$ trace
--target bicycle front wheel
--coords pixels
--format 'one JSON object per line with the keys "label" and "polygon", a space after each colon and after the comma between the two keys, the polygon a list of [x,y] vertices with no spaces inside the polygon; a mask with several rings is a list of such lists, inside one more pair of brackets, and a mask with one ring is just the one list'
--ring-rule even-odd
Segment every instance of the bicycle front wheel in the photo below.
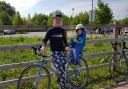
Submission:
{"label": "bicycle front wheel", "polygon": [[115,54],[112,58],[110,62],[109,69],[111,77],[118,83],[119,82],[123,81],[125,79],[126,73],[127,68],[125,59],[124,58],[120,53],[116,53],[118,54]]}
{"label": "bicycle front wheel", "polygon": [[[17,89],[50,89],[50,75],[48,71],[44,66],[41,71],[40,68],[42,68],[38,65],[33,65],[28,67],[21,73],[21,74],[18,80],[17,87]],[[39,76],[40,75],[42,76]]]}
{"label": "bicycle front wheel", "polygon": [[87,85],[88,80],[89,76],[89,70],[86,60],[83,58],[81,58],[81,62],[80,65],[75,65],[70,63],[68,66],[67,71],[68,69],[67,76],[67,81],[70,87],[73,87],[71,89],[73,88],[78,89],[84,89]]}

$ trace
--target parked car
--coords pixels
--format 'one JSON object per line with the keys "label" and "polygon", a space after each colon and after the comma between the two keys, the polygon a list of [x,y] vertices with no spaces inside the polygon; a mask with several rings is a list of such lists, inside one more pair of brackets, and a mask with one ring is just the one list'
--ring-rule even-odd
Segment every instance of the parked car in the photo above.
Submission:
{"label": "parked car", "polygon": [[124,28],[124,35],[127,35],[128,37],[128,27]]}
{"label": "parked car", "polygon": [[16,31],[14,30],[5,30],[3,31],[4,35],[7,35],[16,34]]}

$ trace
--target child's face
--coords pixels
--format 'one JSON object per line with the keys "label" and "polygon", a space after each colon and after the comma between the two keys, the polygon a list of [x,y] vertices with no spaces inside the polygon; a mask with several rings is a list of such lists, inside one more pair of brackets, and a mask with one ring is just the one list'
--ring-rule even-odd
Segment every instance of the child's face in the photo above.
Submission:
{"label": "child's face", "polygon": [[78,35],[81,35],[83,30],[82,29],[78,29],[77,32]]}

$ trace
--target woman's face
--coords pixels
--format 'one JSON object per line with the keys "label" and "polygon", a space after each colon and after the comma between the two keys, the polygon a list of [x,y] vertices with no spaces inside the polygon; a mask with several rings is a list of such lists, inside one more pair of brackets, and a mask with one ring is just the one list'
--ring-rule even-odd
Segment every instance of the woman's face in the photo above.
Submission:
{"label": "woman's face", "polygon": [[81,35],[83,30],[82,29],[78,29],[77,32],[78,35]]}
{"label": "woman's face", "polygon": [[57,17],[53,19],[53,26],[58,27],[60,27],[62,24],[62,18],[61,17]]}

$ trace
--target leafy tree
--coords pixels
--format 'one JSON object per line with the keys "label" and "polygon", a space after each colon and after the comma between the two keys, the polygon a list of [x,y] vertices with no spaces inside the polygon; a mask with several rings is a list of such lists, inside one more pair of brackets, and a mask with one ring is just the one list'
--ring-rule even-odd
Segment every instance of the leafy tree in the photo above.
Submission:
{"label": "leafy tree", "polygon": [[68,16],[65,15],[64,14],[62,19],[63,25],[69,25],[70,24],[69,20],[70,21]]}
{"label": "leafy tree", "polygon": [[95,11],[96,16],[95,14],[95,16],[94,23],[99,24],[107,24],[111,22],[113,18],[113,14],[110,7],[108,6],[109,5],[100,0],[98,0],[98,7]]}
{"label": "leafy tree", "polygon": [[26,19],[26,25],[32,25],[32,19],[30,14],[29,13]]}
{"label": "leafy tree", "polygon": [[47,25],[48,17],[46,15],[42,14],[35,14],[32,19],[32,23],[35,25]]}
{"label": "leafy tree", "polygon": [[84,25],[89,23],[89,16],[87,12],[82,12],[80,13],[74,17],[70,17],[70,24],[73,25],[80,24],[78,23],[84,24]]}
{"label": "leafy tree", "polygon": [[17,12],[13,17],[13,25],[22,25],[23,23],[22,19],[19,12]]}
{"label": "leafy tree", "polygon": [[0,1],[0,12],[5,12],[10,16],[12,17],[16,12],[14,7],[10,5],[11,4],[4,2],[6,1]]}
{"label": "leafy tree", "polygon": [[78,23],[84,24],[88,24],[89,22],[89,16],[87,12],[83,12],[85,13],[80,13],[79,16],[79,20],[80,22]]}
{"label": "leafy tree", "polygon": [[10,16],[5,12],[0,12],[0,25],[11,25],[12,23]]}
{"label": "leafy tree", "polygon": [[53,21],[52,23],[53,20],[51,12],[48,16],[47,26],[48,24],[48,26],[52,26]]}
{"label": "leafy tree", "polygon": [[125,18],[119,21],[120,23],[120,24],[124,25],[128,25],[128,17],[126,18]]}

